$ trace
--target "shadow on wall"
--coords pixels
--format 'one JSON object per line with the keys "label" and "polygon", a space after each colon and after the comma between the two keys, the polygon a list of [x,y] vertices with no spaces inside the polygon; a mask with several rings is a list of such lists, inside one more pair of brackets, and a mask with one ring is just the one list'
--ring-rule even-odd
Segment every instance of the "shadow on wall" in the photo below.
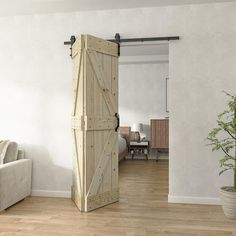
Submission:
{"label": "shadow on wall", "polygon": [[33,163],[32,183],[32,187],[33,195],[37,195],[54,196],[70,197],[71,186],[72,180],[72,170],[61,166],[56,165],[53,161],[52,157],[45,147],[33,145],[23,144],[22,147],[25,152],[25,158],[32,159]]}

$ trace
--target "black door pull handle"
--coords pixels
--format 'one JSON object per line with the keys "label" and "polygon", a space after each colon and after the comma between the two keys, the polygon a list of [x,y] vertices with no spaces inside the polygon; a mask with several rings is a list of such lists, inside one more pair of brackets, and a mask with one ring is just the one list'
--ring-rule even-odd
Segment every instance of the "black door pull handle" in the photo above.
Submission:
{"label": "black door pull handle", "polygon": [[118,113],[115,113],[115,117],[117,118],[117,125],[115,129],[115,130],[117,133],[120,125],[120,118]]}

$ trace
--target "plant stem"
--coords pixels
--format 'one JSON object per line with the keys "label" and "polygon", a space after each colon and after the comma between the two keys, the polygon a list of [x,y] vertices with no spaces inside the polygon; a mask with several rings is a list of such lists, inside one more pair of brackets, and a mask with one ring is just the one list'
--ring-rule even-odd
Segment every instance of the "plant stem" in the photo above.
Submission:
{"label": "plant stem", "polygon": [[[235,154],[234,159],[235,157],[234,162],[235,160],[234,171],[234,190],[236,193],[236,138],[235,140]],[[234,114],[234,122],[236,119],[236,107],[235,105]],[[235,130],[235,136],[236,134],[236,124],[234,128]],[[234,97],[234,101],[236,104],[236,97]],[[234,123],[235,125],[235,122]]]}
{"label": "plant stem", "polygon": [[[236,192],[236,167],[234,170],[234,192]],[[235,160],[235,164],[236,166],[236,162]]]}

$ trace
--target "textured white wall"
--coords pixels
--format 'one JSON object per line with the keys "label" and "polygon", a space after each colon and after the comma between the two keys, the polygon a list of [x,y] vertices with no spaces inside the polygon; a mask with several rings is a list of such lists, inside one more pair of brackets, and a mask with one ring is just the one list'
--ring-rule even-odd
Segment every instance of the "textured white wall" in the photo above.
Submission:
{"label": "textured white wall", "polygon": [[236,51],[235,47],[236,37],[236,3],[225,3],[223,4],[212,4],[170,7],[105,11],[50,15],[0,18],[0,108],[1,112],[0,121],[1,138],[8,138],[22,143],[28,157],[34,160],[33,190],[64,191],[70,191],[72,149],[70,127],[70,119],[72,99],[72,75],[68,47],[63,46],[63,41],[69,38],[71,34],[89,33],[106,38],[111,38],[117,31],[124,37],[181,35],[181,41],[170,43],[170,181],[170,196],[201,197],[218,197],[217,188],[223,183],[228,183],[229,175],[219,178],[217,172],[219,154],[213,154],[205,145],[204,139],[209,131],[215,124],[215,116],[224,108],[225,98],[219,91],[224,89],[230,92],[235,92],[236,82]]}
{"label": "textured white wall", "polygon": [[121,126],[132,126],[133,123],[144,123],[144,131],[149,138],[149,133],[150,119],[157,118],[164,118],[169,115],[166,112],[166,80],[165,80],[168,76],[169,68],[167,63],[161,63],[157,64],[136,64],[120,65],[119,70],[119,110],[121,121]]}

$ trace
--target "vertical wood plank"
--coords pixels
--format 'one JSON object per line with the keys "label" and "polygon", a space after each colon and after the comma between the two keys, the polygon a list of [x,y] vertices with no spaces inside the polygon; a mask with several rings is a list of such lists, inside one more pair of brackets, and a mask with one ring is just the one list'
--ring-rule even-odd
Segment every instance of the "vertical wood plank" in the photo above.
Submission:
{"label": "vertical wood plank", "polygon": [[[105,73],[104,72],[105,77],[104,80],[107,87],[108,92],[111,92],[111,72],[112,68],[111,67],[111,57],[112,56],[103,54],[102,56],[101,54],[102,68]],[[102,191],[105,192],[111,190],[111,177],[112,179],[111,172],[111,152],[109,155],[109,159],[106,167],[104,171],[102,185]],[[103,116],[105,117],[109,116],[108,108],[107,107],[106,103],[103,103]],[[105,143],[107,139],[109,134],[108,131],[104,131],[103,134],[103,142]]]}
{"label": "vertical wood plank", "polygon": [[[84,195],[83,182],[84,170],[83,165],[84,167],[83,154],[83,135],[82,131],[77,130],[73,129],[74,150],[73,161],[74,165],[73,170],[74,177],[73,175],[72,190],[72,198],[80,210],[84,210]],[[72,115],[78,117],[83,116],[84,110],[83,111],[84,100],[83,96],[84,76],[84,69],[83,65],[84,61],[83,44],[83,36],[78,41],[75,48],[72,50],[78,50],[74,52],[73,62],[73,72],[74,70],[73,77],[73,100],[74,98],[73,106],[73,110]]]}
{"label": "vertical wood plank", "polygon": [[[118,108],[118,65],[118,58],[112,56],[111,59],[111,68],[112,66],[111,75],[111,92],[115,102],[115,109],[117,113],[119,113]],[[111,170],[112,174],[111,187],[112,189],[116,189],[119,187],[118,176],[118,167],[119,169],[118,160],[118,139],[117,142],[115,144],[114,149],[112,153]]]}
{"label": "vertical wood plank", "polygon": [[[86,118],[87,116],[90,121],[94,116],[95,118],[94,111],[95,113],[94,104],[95,97],[94,88],[94,73],[89,60],[86,53],[86,59],[85,64],[86,72],[85,89],[86,105],[85,110]],[[94,132],[92,131],[85,131],[85,145],[86,151],[85,156],[86,154],[85,163],[86,173],[85,171],[86,179],[86,196],[88,192],[88,190],[92,181],[93,175],[89,173],[94,173],[96,168],[95,161],[94,137]]]}

